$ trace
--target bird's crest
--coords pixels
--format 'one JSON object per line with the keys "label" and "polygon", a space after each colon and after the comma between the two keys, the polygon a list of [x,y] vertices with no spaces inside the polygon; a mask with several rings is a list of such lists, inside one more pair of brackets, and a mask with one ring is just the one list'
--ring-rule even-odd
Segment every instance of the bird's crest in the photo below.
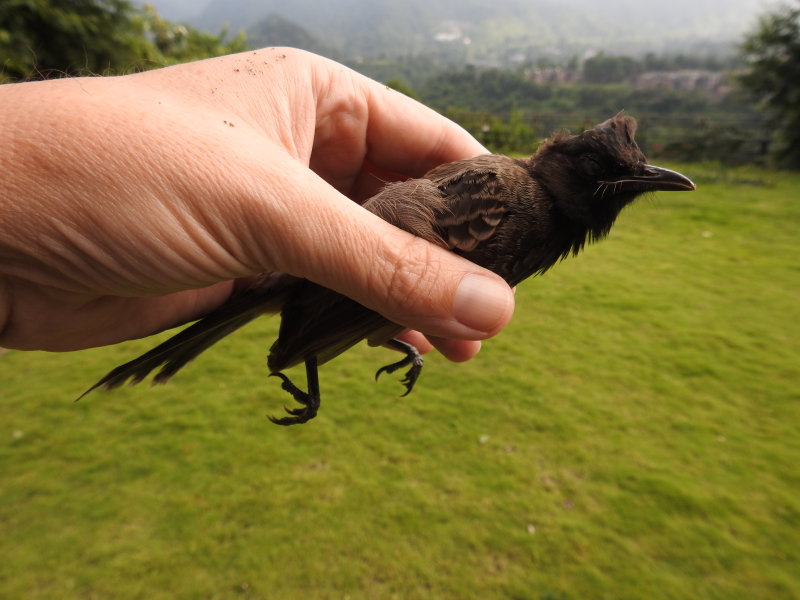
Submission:
{"label": "bird's crest", "polygon": [[576,135],[563,131],[558,132],[542,143],[534,155],[534,159],[555,150],[574,155],[591,155],[594,151],[614,156],[622,163],[634,164],[645,161],[645,157],[635,141],[635,135],[637,128],[637,120],[621,111],[618,114],[595,126]]}

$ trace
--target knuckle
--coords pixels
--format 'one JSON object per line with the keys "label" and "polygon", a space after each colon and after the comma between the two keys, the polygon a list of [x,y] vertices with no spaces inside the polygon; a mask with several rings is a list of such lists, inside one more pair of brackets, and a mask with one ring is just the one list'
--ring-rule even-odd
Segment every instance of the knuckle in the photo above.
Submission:
{"label": "knuckle", "polygon": [[375,290],[376,296],[385,298],[387,305],[397,312],[404,313],[409,312],[410,304],[418,308],[433,308],[435,301],[435,286],[431,284],[436,280],[441,269],[441,264],[434,258],[431,245],[425,241],[415,237],[389,255],[381,256],[381,276],[374,278],[375,284],[380,286],[381,290]]}

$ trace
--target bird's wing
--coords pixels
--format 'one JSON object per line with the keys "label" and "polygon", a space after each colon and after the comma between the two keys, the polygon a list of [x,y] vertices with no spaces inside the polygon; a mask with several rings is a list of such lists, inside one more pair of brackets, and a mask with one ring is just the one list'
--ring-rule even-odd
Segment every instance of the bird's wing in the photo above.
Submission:
{"label": "bird's wing", "polygon": [[437,187],[443,200],[443,206],[435,212],[436,225],[449,249],[464,253],[473,251],[483,242],[492,237],[508,212],[506,182],[499,172],[499,167],[504,166],[505,161],[499,161],[500,157],[492,157],[492,162],[474,159],[467,164],[451,163],[435,169],[427,175]]}
{"label": "bird's wing", "polygon": [[550,218],[543,206],[533,201],[537,194],[537,187],[530,174],[528,161],[497,155],[487,155],[438,167],[426,175],[437,187],[443,200],[444,209],[437,212],[436,227],[451,250],[499,275],[511,285],[515,285],[542,267],[530,258],[537,255],[535,242],[531,237],[530,228],[540,226]]}
{"label": "bird's wing", "polygon": [[363,206],[390,223],[430,242],[460,253],[471,252],[484,241],[491,238],[508,212],[508,198],[513,197],[513,190],[508,189],[510,183],[528,176],[516,160],[498,155],[488,155],[440,165],[421,178],[390,184]]}

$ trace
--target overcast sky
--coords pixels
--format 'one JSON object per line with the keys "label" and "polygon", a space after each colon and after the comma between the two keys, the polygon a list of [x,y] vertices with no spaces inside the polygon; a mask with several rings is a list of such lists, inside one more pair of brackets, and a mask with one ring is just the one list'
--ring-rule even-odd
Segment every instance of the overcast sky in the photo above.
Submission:
{"label": "overcast sky", "polygon": [[[471,4],[485,10],[485,6],[514,7],[511,11],[534,10],[536,5],[546,5],[575,8],[576,14],[589,15],[599,15],[619,21],[629,18],[656,41],[662,33],[666,36],[685,25],[691,37],[708,37],[712,40],[727,42],[738,39],[755,25],[757,16],[777,4],[780,0],[495,0],[476,3],[465,0],[467,8]],[[196,24],[201,21],[204,27],[217,32],[222,26],[221,18],[229,20],[233,30],[254,24],[250,22],[237,22],[237,17],[245,17],[242,7],[260,0],[134,0],[140,4],[148,1],[153,4],[165,18]],[[291,1],[262,0],[265,6],[274,6],[273,10],[296,21],[299,25],[308,26],[314,20],[312,14],[309,23],[293,14]],[[360,0],[319,0],[320,13],[329,14],[339,2],[349,7],[351,12]],[[454,4],[443,0],[429,0],[431,8],[450,6]],[[201,18],[207,7],[213,3],[217,9]],[[465,15],[453,15],[453,21],[464,19]],[[231,13],[229,18],[225,11],[229,3]],[[303,10],[307,10],[308,2],[303,2]],[[374,0],[362,0],[368,5]]]}

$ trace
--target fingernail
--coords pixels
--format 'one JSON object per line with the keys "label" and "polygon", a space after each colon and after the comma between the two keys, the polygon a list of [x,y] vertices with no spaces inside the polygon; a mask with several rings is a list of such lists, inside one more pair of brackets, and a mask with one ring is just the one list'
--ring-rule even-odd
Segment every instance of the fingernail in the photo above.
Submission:
{"label": "fingernail", "polygon": [[514,306],[514,298],[509,287],[495,279],[477,274],[466,274],[459,285],[454,300],[453,308],[454,316],[462,325],[481,332],[493,332],[509,320]]}

